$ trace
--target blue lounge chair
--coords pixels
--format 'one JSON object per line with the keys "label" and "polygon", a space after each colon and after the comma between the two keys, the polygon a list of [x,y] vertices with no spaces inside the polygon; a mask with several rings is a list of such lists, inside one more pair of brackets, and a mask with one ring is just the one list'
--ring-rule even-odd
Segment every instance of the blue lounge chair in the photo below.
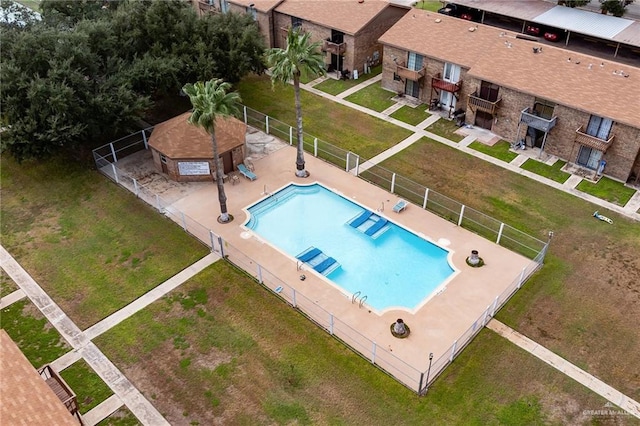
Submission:
{"label": "blue lounge chair", "polygon": [[395,205],[393,207],[393,211],[397,213],[399,213],[405,209],[407,207],[408,203],[406,200],[400,199],[399,199]]}
{"label": "blue lounge chair", "polygon": [[314,247],[311,247],[301,254],[297,256],[297,259],[303,262],[307,262],[314,258],[322,253],[323,252],[319,249]]}
{"label": "blue lounge chair", "polygon": [[388,222],[387,220],[383,218],[379,218],[377,222],[370,226],[365,232],[366,235],[372,236],[386,225]]}
{"label": "blue lounge chair", "polygon": [[372,214],[369,210],[365,210],[362,214],[350,222],[350,225],[355,228],[359,227],[361,225],[369,219],[369,218]]}
{"label": "blue lounge chair", "polygon": [[247,178],[252,181],[257,179],[257,175],[249,170],[247,168],[244,164],[238,164],[237,167],[240,173]]}

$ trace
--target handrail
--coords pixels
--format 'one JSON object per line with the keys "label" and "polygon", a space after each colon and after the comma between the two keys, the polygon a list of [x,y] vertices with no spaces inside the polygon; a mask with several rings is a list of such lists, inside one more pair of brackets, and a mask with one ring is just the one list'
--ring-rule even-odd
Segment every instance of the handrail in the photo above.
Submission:
{"label": "handrail", "polygon": [[357,295],[358,297],[361,293],[361,291],[359,291],[355,292],[352,296],[351,304],[352,303],[353,305],[357,299]]}

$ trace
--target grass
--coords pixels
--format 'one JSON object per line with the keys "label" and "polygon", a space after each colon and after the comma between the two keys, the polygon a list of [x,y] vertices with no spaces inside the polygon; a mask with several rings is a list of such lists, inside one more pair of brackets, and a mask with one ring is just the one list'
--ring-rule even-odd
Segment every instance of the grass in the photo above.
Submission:
{"label": "grass", "polygon": [[440,136],[455,142],[459,142],[465,137],[454,132],[460,128],[453,121],[441,118],[426,128],[426,130]]}
{"label": "grass", "polygon": [[405,105],[398,109],[389,116],[414,126],[429,118],[432,115],[426,111],[424,104],[414,108]]}
{"label": "grass", "polygon": [[441,8],[443,7],[443,3],[439,1],[423,0],[419,0],[421,1],[417,1],[414,5],[415,8],[436,12]]}
{"label": "grass", "polygon": [[215,418],[229,424],[390,424],[401,425],[425,424],[437,417],[444,424],[518,424],[518,418],[532,424],[544,424],[550,421],[570,423],[580,415],[581,409],[562,412],[559,420],[555,404],[574,404],[578,407],[602,406],[604,401],[560,373],[489,331],[483,331],[432,387],[427,398],[419,398],[387,375],[376,371],[369,361],[356,355],[246,275],[226,262],[218,262],[166,297],[121,323],[96,339],[96,343],[129,377],[132,370],[146,379],[138,384],[146,395],[155,395],[154,402],[172,423],[212,424]]}
{"label": "grass", "polygon": [[18,287],[12,279],[8,276],[4,270],[0,268],[0,298],[12,293],[18,289]]}
{"label": "grass", "polygon": [[[158,212],[114,184],[105,184],[96,179],[95,172],[61,159],[47,163],[25,162],[20,165],[9,159],[3,158],[3,166],[0,172],[3,184],[2,223],[3,244],[10,252],[29,272],[82,330],[127,304],[206,254],[209,250],[177,227],[168,219],[158,221]],[[49,202],[51,193],[61,200],[56,203]],[[141,233],[149,236],[140,240]]]}
{"label": "grass", "polygon": [[381,112],[395,104],[391,99],[397,95],[395,92],[392,92],[382,88],[379,84],[373,84],[360,90],[345,98],[346,100],[378,112]]}
{"label": "grass", "polygon": [[560,183],[564,183],[571,175],[567,173],[560,170],[566,163],[565,161],[559,160],[552,165],[548,165],[534,159],[528,159],[520,166],[521,168],[545,177]]}
{"label": "grass", "polygon": [[54,361],[72,349],[62,338],[56,329],[52,327],[36,307],[29,300],[22,300],[14,303],[1,311],[2,327],[8,334],[36,369]]}
{"label": "grass", "polygon": [[[310,140],[314,136],[336,146],[355,153],[366,159],[372,158],[411,135],[410,131],[398,127],[379,119],[332,102],[319,96],[302,91],[303,124],[305,133],[312,136]],[[257,110],[290,125],[295,125],[296,120],[294,107],[293,90],[291,86],[277,86],[277,96],[275,96],[267,77],[254,75],[244,79],[238,87],[244,103],[249,107]]]}
{"label": "grass", "polygon": [[469,146],[469,147],[475,150],[483,153],[508,163],[515,159],[518,155],[510,150],[510,143],[504,140],[500,140],[492,146],[487,145],[480,142],[473,141]]}
{"label": "grass", "polygon": [[626,204],[635,193],[634,189],[627,187],[622,183],[603,176],[596,184],[583,179],[577,186],[576,189],[612,203],[622,206]]}
{"label": "grass", "polygon": [[141,424],[133,414],[125,407],[121,407],[105,419],[98,423],[98,426],[137,426]]}
{"label": "grass", "polygon": [[80,413],[84,414],[86,413],[113,394],[111,390],[84,360],[79,360],[60,373],[64,380],[76,394]]}
{"label": "grass", "polygon": [[338,80],[330,78],[321,83],[314,86],[314,88],[333,95],[337,95],[361,83],[378,75],[382,72],[382,64],[371,69],[371,73],[361,75],[359,79],[355,80],[354,79],[344,80]]}
{"label": "grass", "polygon": [[597,207],[590,203],[478,159],[437,142],[423,139],[385,161],[381,166],[413,180],[541,239],[545,239],[550,230],[555,232],[546,264],[508,304],[498,316],[512,327],[574,363],[587,366],[587,370],[607,383],[636,398],[640,397],[640,390],[631,382],[640,380],[640,373],[630,376],[623,372],[640,362],[640,353],[629,349],[640,344],[635,324],[640,320],[640,311],[638,307],[637,260],[635,255],[640,249],[640,227],[633,221],[615,213],[600,209],[601,213],[613,218],[615,225],[602,226],[591,215]]}

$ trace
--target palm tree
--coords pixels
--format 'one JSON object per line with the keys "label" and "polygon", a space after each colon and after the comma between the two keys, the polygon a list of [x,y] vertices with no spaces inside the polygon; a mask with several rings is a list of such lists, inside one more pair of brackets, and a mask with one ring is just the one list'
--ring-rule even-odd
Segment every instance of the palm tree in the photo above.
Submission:
{"label": "palm tree", "polygon": [[223,166],[219,156],[215,130],[218,117],[225,118],[239,113],[238,104],[241,100],[237,92],[227,93],[231,85],[219,79],[215,79],[205,82],[197,82],[193,84],[186,84],[182,90],[189,96],[193,109],[188,121],[191,124],[202,128],[211,135],[217,187],[221,213],[218,219],[222,224],[231,221],[227,210],[226,202],[227,198],[224,190],[223,179]]}
{"label": "palm tree", "polygon": [[272,85],[276,82],[287,83],[293,79],[297,126],[297,142],[296,177],[307,177],[308,173],[305,169],[303,142],[302,113],[300,94],[300,77],[302,72],[309,76],[318,76],[326,74],[322,53],[319,51],[320,42],[311,42],[309,33],[302,32],[299,27],[289,29],[287,36],[287,45],[285,49],[275,48],[267,50],[267,62],[271,68],[271,75]]}

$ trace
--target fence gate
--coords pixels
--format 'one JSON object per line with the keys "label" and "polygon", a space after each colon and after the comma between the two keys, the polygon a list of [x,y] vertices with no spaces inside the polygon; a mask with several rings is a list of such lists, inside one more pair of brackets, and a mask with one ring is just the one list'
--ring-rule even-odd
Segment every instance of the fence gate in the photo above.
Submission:
{"label": "fence gate", "polygon": [[350,152],[347,153],[346,166],[346,171],[350,172],[358,167],[360,163],[360,159],[359,155]]}

